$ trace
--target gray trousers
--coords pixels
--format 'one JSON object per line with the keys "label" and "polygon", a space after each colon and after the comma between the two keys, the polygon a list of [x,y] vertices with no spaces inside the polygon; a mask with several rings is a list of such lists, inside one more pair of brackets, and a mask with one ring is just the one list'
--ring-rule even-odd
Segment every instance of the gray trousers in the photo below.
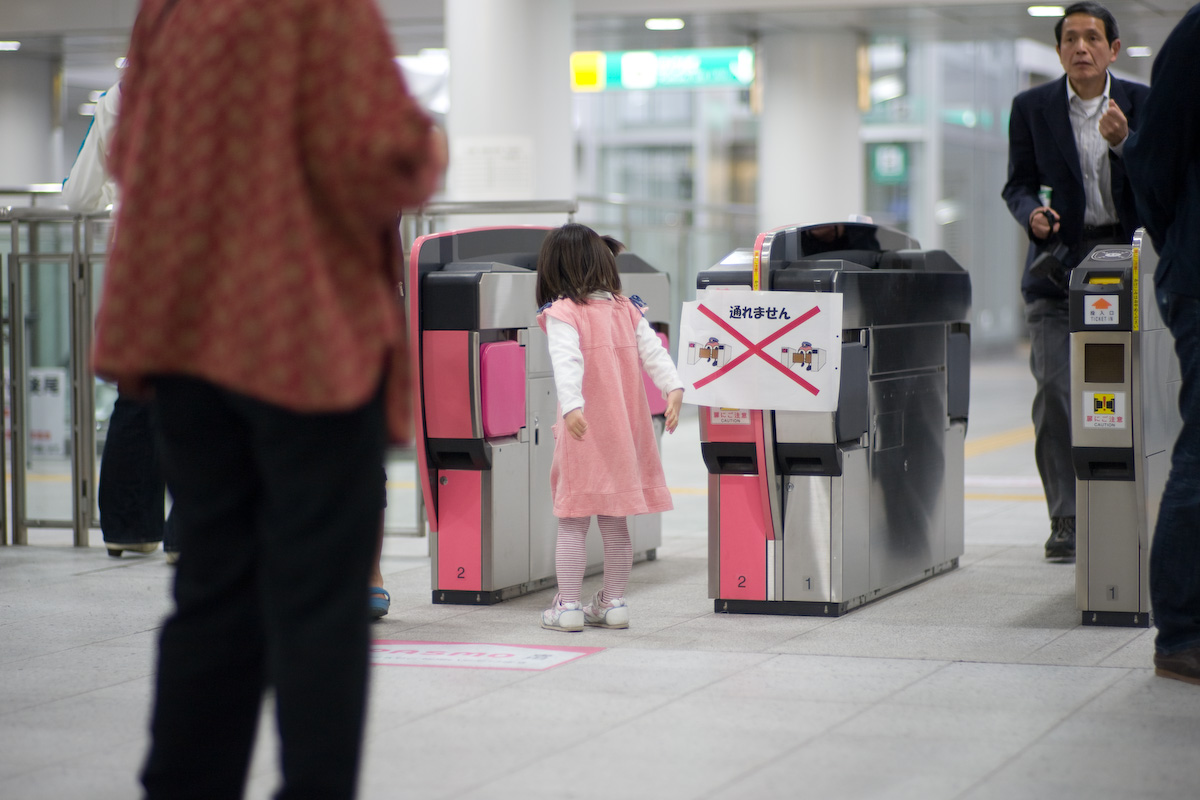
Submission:
{"label": "gray trousers", "polygon": [[1030,367],[1037,384],[1032,407],[1032,420],[1035,430],[1035,458],[1051,517],[1075,517],[1075,477],[1071,457],[1069,313],[1067,299],[1038,298],[1026,304],[1025,313],[1031,342]]}

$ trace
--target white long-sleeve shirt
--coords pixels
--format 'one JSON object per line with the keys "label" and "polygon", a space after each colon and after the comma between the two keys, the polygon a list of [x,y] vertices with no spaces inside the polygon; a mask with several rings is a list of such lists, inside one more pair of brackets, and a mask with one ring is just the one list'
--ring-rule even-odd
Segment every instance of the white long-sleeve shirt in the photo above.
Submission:
{"label": "white long-sleeve shirt", "polygon": [[118,118],[120,99],[120,84],[116,83],[98,99],[91,124],[68,177],[63,183],[61,200],[71,210],[83,214],[101,211],[116,202],[116,185],[107,168],[107,158],[110,140]]}
{"label": "white long-sleeve shirt", "polygon": [[[584,371],[578,331],[572,325],[546,315],[546,331],[559,404],[563,416],[575,409],[583,409],[582,383]],[[639,321],[635,331],[639,357],[646,372],[665,396],[675,389],[682,389],[683,385],[668,351],[663,345],[657,334],[643,317]],[[597,299],[610,299],[612,294],[604,292],[591,295]]]}

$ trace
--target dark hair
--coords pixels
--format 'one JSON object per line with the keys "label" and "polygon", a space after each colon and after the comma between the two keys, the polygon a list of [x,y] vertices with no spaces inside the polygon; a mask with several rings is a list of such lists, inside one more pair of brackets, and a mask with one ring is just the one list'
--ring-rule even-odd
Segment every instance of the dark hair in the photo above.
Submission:
{"label": "dark hair", "polygon": [[536,301],[539,307],[561,298],[568,298],[579,304],[585,303],[589,294],[598,291],[608,291],[619,295],[621,284],[615,257],[623,248],[622,244],[610,236],[601,236],[589,227],[573,222],[548,232],[539,253],[537,267]]}
{"label": "dark hair", "polygon": [[1076,2],[1066,8],[1062,17],[1056,24],[1055,29],[1056,43],[1061,46],[1062,29],[1065,19],[1072,15],[1081,13],[1086,14],[1101,21],[1104,25],[1107,41],[1110,46],[1119,36],[1116,20],[1110,11],[1100,4],[1093,2]]}

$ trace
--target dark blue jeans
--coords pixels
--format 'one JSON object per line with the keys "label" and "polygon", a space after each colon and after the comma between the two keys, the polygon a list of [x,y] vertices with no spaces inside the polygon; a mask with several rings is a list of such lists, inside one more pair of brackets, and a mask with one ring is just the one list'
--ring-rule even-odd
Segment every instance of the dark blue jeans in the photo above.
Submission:
{"label": "dark blue jeans", "polygon": [[1150,554],[1150,592],[1155,624],[1157,628],[1156,649],[1160,654],[1170,654],[1200,646],[1200,299],[1159,291],[1157,298],[1162,315],[1175,340],[1175,350],[1180,363],[1182,381],[1179,402],[1183,425],[1172,453],[1170,472],[1162,498]]}
{"label": "dark blue jeans", "polygon": [[157,378],[154,411],[165,473],[174,498],[172,520],[182,553],[174,581],[175,608],[161,631],[149,756],[141,778],[149,799],[241,798],[265,690],[274,689],[283,778],[278,800],[345,799],[354,797],[365,712],[369,639],[366,585],[379,534],[385,430],[382,396],[345,413],[299,414],[190,377]]}

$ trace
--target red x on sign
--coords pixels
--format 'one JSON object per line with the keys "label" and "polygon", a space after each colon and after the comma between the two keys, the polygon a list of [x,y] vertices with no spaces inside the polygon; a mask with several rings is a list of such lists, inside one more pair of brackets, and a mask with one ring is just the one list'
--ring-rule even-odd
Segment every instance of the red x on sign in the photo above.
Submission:
{"label": "red x on sign", "polygon": [[757,344],[751,342],[731,325],[702,304],[698,306],[700,312],[713,321],[748,348],[746,352],[738,356],[711,374],[694,383],[694,388],[698,389],[716,379],[747,359],[752,355],[756,354],[789,377],[815,396],[820,393],[818,389],[785,367],[777,360],[771,358],[764,351],[765,347],[819,313],[819,307],[815,306]]}

